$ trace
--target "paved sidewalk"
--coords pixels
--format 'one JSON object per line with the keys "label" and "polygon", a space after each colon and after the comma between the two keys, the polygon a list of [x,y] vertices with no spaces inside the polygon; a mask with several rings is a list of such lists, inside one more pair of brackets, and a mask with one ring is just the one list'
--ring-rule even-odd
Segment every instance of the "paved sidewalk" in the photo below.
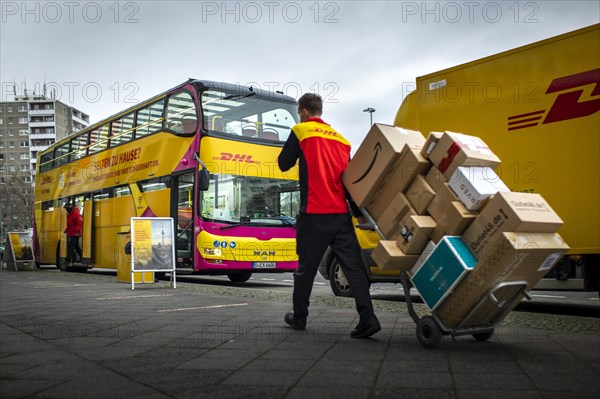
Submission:
{"label": "paved sidewalk", "polygon": [[[420,346],[415,335],[415,325],[405,312],[405,304],[374,303],[384,329],[369,340],[353,340],[348,335],[358,321],[350,300],[334,298],[312,304],[307,331],[299,332],[285,327],[283,316],[290,308],[290,301],[261,290],[182,283],[173,291],[166,282],[136,286],[135,292],[112,276],[57,272],[53,271],[17,272],[2,270],[0,274],[0,398],[67,398],[341,398],[559,398],[600,398],[600,320],[550,316],[537,316],[544,328],[526,328],[535,318],[514,317],[499,326],[494,337],[488,342],[478,342],[469,337],[445,338],[439,348],[430,351]],[[567,331],[574,324],[580,332]]]}

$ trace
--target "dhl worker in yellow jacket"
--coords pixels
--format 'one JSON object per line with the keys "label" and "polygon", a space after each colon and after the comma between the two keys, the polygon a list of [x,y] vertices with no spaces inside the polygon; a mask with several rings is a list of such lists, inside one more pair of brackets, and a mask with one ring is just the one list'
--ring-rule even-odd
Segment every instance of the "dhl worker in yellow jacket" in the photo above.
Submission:
{"label": "dhl worker in yellow jacket", "polygon": [[319,95],[306,93],[298,101],[298,111],[301,122],[294,126],[278,158],[278,165],[282,171],[287,171],[299,161],[300,202],[300,211],[297,222],[297,251],[299,258],[298,270],[294,273],[293,312],[287,313],[284,318],[285,322],[293,328],[299,330],[304,330],[306,326],[310,296],[318,265],[329,245],[339,261],[351,287],[359,316],[359,323],[351,333],[352,338],[367,338],[382,329],[373,309],[366,272],[361,259],[361,251],[352,222],[351,206],[355,215],[361,214],[350,198],[342,183],[341,176],[349,161],[351,145],[342,135],[321,119],[323,102]]}

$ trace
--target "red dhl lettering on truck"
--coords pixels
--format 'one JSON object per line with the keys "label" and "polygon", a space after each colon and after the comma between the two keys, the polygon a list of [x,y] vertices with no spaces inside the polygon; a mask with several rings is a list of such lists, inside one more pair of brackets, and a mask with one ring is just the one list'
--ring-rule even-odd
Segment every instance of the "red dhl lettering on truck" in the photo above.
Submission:
{"label": "red dhl lettering on truck", "polygon": [[242,154],[236,154],[221,152],[219,156],[212,158],[215,160],[231,161],[236,162],[257,163],[260,163],[260,161],[256,161],[252,159],[252,155]]}
{"label": "red dhl lettering on truck", "polygon": [[[545,94],[549,94],[556,93],[578,88],[580,89],[567,92],[558,95],[544,119],[542,124],[552,123],[577,118],[588,116],[600,111],[600,98],[596,98],[584,101],[579,101],[585,89],[579,87],[593,84],[595,85],[591,92],[592,97],[600,96],[600,69],[596,69],[576,74],[562,77],[554,79],[550,84]],[[547,110],[539,110],[523,114],[508,117],[508,131],[538,126]]]}

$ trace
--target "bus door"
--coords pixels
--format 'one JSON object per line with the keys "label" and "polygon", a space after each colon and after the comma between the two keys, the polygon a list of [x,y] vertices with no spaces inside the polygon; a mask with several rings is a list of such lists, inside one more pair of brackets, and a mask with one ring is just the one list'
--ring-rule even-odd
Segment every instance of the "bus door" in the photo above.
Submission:
{"label": "bus door", "polygon": [[92,266],[93,245],[92,247],[93,239],[93,221],[94,217],[93,208],[94,201],[92,199],[92,195],[88,193],[83,199],[83,204],[82,217],[83,221],[82,232],[82,241],[81,245],[82,251],[82,259],[81,263],[88,266]]}
{"label": "bus door", "polygon": [[174,224],[176,228],[176,246],[177,268],[193,268],[194,262],[194,211],[194,182],[195,174],[193,170],[179,172],[171,176],[171,215],[174,220]]}

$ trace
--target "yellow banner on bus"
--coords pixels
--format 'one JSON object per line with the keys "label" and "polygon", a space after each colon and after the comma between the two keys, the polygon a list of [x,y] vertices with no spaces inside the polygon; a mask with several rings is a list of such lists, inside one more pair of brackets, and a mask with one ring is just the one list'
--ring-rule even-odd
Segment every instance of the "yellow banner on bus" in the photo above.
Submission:
{"label": "yellow banner on bus", "polygon": [[94,191],[104,188],[141,180],[156,176],[163,176],[171,174],[179,164],[192,144],[193,137],[181,137],[166,133],[158,133],[143,138],[99,153],[77,159],[62,166],[40,173],[36,187],[36,201],[44,201],[64,196]]}

